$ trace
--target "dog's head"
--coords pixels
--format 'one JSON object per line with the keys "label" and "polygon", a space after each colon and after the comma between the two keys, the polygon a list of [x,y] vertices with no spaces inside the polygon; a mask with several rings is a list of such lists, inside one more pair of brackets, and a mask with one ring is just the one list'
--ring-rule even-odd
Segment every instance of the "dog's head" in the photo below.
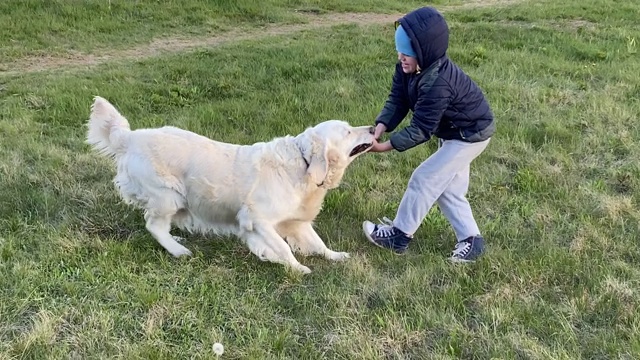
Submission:
{"label": "dog's head", "polygon": [[341,180],[347,167],[355,158],[369,150],[374,140],[374,128],[370,126],[351,127],[347,122],[339,120],[329,120],[307,129],[297,137],[298,144],[308,165],[307,173],[313,183],[324,188],[329,189],[337,187]]}

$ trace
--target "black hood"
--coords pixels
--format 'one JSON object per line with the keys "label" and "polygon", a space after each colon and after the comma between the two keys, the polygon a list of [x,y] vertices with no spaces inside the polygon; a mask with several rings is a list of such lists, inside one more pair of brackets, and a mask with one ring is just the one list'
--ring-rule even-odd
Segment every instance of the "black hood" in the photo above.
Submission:
{"label": "black hood", "polygon": [[409,13],[402,18],[398,20],[407,33],[411,41],[412,46],[417,55],[418,64],[421,69],[425,69],[441,58],[446,55],[449,41],[449,31],[448,26],[442,14],[432,7],[423,7]]}

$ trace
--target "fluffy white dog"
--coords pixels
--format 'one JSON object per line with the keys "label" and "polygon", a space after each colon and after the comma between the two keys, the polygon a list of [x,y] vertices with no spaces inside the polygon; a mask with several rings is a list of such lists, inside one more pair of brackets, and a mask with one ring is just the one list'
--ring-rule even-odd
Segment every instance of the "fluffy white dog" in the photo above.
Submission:
{"label": "fluffy white dog", "polygon": [[322,255],[331,260],[348,259],[349,253],[331,251],[311,226],[320,210],[327,191],[338,186],[348,165],[359,155],[369,150],[374,140],[372,126],[352,127],[344,121],[330,120],[309,128],[297,136],[286,136],[250,145],[240,145],[218,142],[192,132],[169,126],[160,128],[131,130],[128,122],[111,103],[100,97],[95,97],[88,123],[87,143],[92,145],[95,150],[114,159],[118,167],[114,182],[124,201],[144,209],[147,229],[163,248],[174,256],[191,255],[190,251],[179,243],[181,239],[170,234],[172,224],[187,231],[204,233],[233,234],[239,237],[253,253],[263,260],[284,264],[306,274],[311,270],[297,261],[292,252],[307,255]]}

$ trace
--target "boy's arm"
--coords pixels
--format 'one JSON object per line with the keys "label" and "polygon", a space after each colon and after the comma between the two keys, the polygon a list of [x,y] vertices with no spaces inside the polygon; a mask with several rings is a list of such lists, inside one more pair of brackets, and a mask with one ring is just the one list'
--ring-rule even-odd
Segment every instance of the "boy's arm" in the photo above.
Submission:
{"label": "boy's arm", "polygon": [[381,123],[386,126],[386,131],[389,132],[393,131],[402,121],[409,112],[409,104],[404,94],[403,81],[403,72],[399,63],[397,63],[393,77],[392,84],[389,96],[383,108],[375,120],[376,125]]}
{"label": "boy's arm", "polygon": [[436,84],[427,82],[424,87],[421,85],[418,98],[410,125],[392,135],[390,139],[393,148],[401,152],[428,141],[437,128],[442,117],[445,111],[451,103],[452,95],[450,87],[446,84]]}

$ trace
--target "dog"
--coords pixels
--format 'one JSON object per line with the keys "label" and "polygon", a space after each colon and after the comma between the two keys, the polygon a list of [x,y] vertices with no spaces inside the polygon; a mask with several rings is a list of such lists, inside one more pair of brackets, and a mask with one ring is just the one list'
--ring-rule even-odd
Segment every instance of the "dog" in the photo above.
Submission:
{"label": "dog", "polygon": [[279,263],[306,274],[311,271],[294,257],[294,252],[304,256],[319,255],[335,261],[350,258],[348,253],[330,250],[313,228],[313,221],[319,213],[328,190],[338,187],[348,166],[359,156],[367,152],[374,143],[374,128],[370,126],[352,127],[344,120],[329,120],[307,128],[297,136],[288,135],[265,142],[243,145],[216,141],[204,136],[172,126],[157,128],[131,130],[128,120],[106,99],[96,96],[91,107],[86,141],[95,151],[114,160],[117,170],[113,181],[123,201],[144,210],[146,228],[159,244],[174,257],[191,256],[192,252],[179,243],[184,239],[170,235],[172,225],[191,233],[233,235],[241,239],[251,252],[263,261]]}

